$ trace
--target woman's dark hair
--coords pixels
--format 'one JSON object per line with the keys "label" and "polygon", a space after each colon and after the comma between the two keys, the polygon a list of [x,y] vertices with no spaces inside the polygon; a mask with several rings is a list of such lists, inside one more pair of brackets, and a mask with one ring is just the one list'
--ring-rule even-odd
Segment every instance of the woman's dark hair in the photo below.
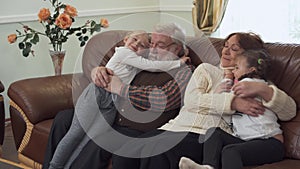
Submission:
{"label": "woman's dark hair", "polygon": [[234,32],[236,33],[232,33],[226,37],[222,45],[225,45],[225,42],[228,41],[229,38],[235,35],[237,36],[240,47],[244,49],[245,50],[251,50],[264,49],[264,43],[260,36],[256,34],[251,32],[247,33],[243,32]]}
{"label": "woman's dark hair", "polygon": [[237,56],[237,58],[243,57],[244,58],[245,58],[248,64],[248,68],[252,67],[256,68],[256,70],[241,76],[238,80],[240,80],[247,77],[250,78],[259,78],[263,79],[267,81],[268,69],[270,65],[270,57],[269,53],[265,50],[263,49],[259,49],[261,50],[245,50],[244,52]]}

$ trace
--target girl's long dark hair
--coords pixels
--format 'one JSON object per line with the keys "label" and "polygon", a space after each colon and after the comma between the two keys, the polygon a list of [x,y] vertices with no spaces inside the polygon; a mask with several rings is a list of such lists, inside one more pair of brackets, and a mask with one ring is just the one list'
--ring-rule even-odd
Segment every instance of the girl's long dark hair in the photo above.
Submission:
{"label": "girl's long dark hair", "polygon": [[244,52],[237,56],[238,57],[243,57],[246,59],[249,68],[252,67],[256,68],[256,70],[241,76],[238,80],[240,80],[247,77],[250,78],[258,78],[263,79],[267,81],[268,79],[268,69],[270,65],[270,58],[269,54],[266,50],[262,49],[258,50],[245,50]]}

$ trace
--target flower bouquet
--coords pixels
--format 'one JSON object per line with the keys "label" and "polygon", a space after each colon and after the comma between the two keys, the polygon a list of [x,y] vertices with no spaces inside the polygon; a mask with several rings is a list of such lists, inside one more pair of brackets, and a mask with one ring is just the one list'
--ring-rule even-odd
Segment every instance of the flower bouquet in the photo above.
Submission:
{"label": "flower bouquet", "polygon": [[80,47],[84,46],[89,38],[89,35],[91,35],[95,32],[101,31],[101,27],[106,28],[109,26],[107,19],[101,19],[99,24],[92,20],[88,20],[84,25],[77,27],[71,27],[75,20],[74,18],[77,16],[77,12],[76,8],[70,5],[62,3],[58,0],[48,0],[51,4],[54,9],[52,14],[48,8],[43,8],[39,10],[38,16],[39,22],[43,25],[44,31],[38,31],[32,28],[27,25],[20,23],[23,27],[23,31],[16,30],[17,33],[8,36],[8,42],[13,43],[22,38],[18,45],[19,49],[22,50],[22,55],[25,57],[29,56],[30,52],[34,57],[34,51],[32,50],[32,46],[37,44],[40,40],[40,36],[44,36],[48,38],[51,45],[53,51],[63,51],[62,45],[67,42],[69,36],[74,34],[77,36],[80,43]]}

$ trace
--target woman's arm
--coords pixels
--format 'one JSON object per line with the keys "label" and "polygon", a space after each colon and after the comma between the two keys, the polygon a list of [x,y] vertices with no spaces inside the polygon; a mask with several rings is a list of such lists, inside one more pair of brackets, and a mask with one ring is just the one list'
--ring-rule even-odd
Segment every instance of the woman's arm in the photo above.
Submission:
{"label": "woman's arm", "polygon": [[272,92],[273,93],[271,99],[268,101],[263,101],[264,106],[268,107],[270,109],[277,114],[278,118],[283,121],[286,121],[291,119],[296,116],[297,106],[294,100],[288,95],[283,91],[278,88],[274,85],[269,85],[268,87],[273,89]]}
{"label": "woman's arm", "polygon": [[237,97],[232,93],[225,92],[221,93],[217,93],[214,91],[220,83],[223,78],[223,75],[221,70],[215,66],[203,63],[197,67],[192,76],[187,87],[185,95],[184,104],[190,109],[195,109],[200,111],[205,110],[210,110],[205,112],[222,114],[220,113],[233,114],[235,110],[247,113],[247,114],[255,116],[263,112],[264,108],[262,104],[254,99],[250,98],[241,98]]}
{"label": "woman's arm", "polygon": [[215,89],[218,84],[216,83],[220,83],[222,78],[222,71],[218,68],[212,65],[203,63],[197,67],[192,76],[188,84],[185,94],[184,103],[187,108],[202,111],[201,109],[212,110],[208,112],[215,113],[231,113],[232,111],[231,106],[231,102],[234,97],[234,94],[225,92],[221,93],[215,93]]}
{"label": "woman's arm", "polygon": [[275,113],[276,113],[279,119],[284,121],[289,120],[295,116],[296,114],[296,104],[294,100],[283,91],[278,88],[274,85],[269,85],[261,83],[253,82],[241,82],[233,86],[233,90],[235,94],[241,97],[253,97],[258,96],[262,98],[263,100],[263,105],[271,110]]}

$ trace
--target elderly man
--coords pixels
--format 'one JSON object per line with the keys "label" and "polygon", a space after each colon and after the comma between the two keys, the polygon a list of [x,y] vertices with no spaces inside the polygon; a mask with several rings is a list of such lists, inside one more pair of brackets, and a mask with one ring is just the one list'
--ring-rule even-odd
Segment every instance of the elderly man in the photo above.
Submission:
{"label": "elderly man", "polygon": [[[107,168],[112,154],[127,141],[139,136],[145,132],[156,128],[164,124],[169,120],[177,115],[181,105],[184,91],[189,80],[192,74],[193,66],[189,65],[184,65],[177,69],[162,73],[152,73],[143,71],[139,73],[130,85],[123,84],[118,77],[113,76],[113,72],[109,69],[104,67],[98,67],[94,68],[91,74],[94,83],[119,96],[115,105],[118,110],[117,118],[111,130],[101,136],[94,138],[85,145],[80,153],[74,161],[70,163],[70,168]],[[185,36],[184,32],[178,25],[171,23],[172,24],[157,25],[151,37],[151,46],[149,55],[149,59],[158,60],[173,60],[177,59],[185,54],[186,50],[184,42]],[[69,113],[59,113],[55,119],[51,130],[43,168],[48,168],[48,167],[56,147],[59,142],[68,130],[72,120],[73,114],[73,110],[65,110]]]}

